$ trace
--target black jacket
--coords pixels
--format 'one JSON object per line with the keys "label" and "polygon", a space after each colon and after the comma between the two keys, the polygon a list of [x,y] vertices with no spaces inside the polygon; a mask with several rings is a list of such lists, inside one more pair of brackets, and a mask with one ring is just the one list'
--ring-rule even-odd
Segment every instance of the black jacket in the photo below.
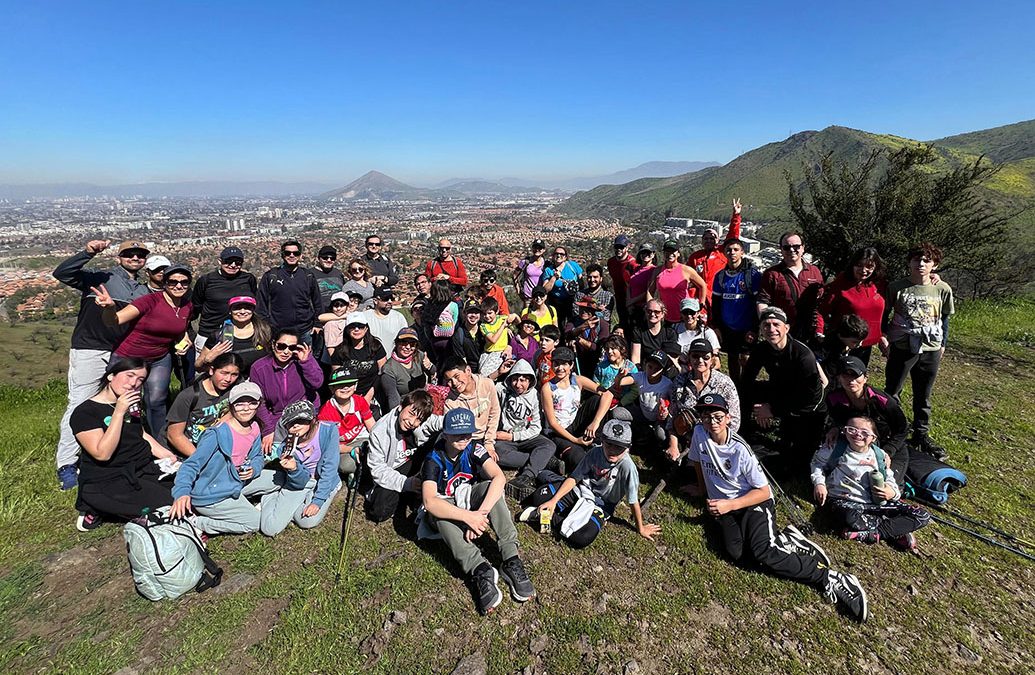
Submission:
{"label": "black jacket", "polygon": [[206,337],[215,333],[229,316],[228,302],[231,298],[241,296],[256,296],[257,282],[255,276],[249,272],[241,271],[231,279],[227,277],[218,269],[199,277],[192,292],[193,315],[200,318],[198,333]]}
{"label": "black jacket", "polygon": [[299,266],[291,273],[282,265],[266,272],[260,281],[257,294],[257,312],[276,329],[293,329],[305,334],[313,327],[316,318],[322,311],[322,301],[317,282],[310,269]]}

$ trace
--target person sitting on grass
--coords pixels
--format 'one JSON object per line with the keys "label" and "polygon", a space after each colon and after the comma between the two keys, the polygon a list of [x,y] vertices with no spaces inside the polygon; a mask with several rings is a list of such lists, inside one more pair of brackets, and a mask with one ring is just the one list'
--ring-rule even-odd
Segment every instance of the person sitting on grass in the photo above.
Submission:
{"label": "person sitting on grass", "polygon": [[930,523],[930,516],[924,509],[901,501],[901,495],[888,457],[877,444],[877,427],[872,419],[861,415],[850,418],[842,430],[843,436],[832,443],[827,443],[820,447],[813,458],[811,476],[816,502],[821,506],[827,505],[836,518],[845,538],[867,544],[874,544],[883,539],[903,551],[915,551],[917,547],[914,532]]}
{"label": "person sitting on grass", "polygon": [[192,455],[203,432],[208,428],[214,425],[226,414],[228,406],[227,396],[230,390],[238,381],[243,364],[242,358],[236,353],[229,352],[220,354],[214,358],[209,366],[207,375],[179,393],[169,411],[168,416],[167,439],[172,450],[185,457]]}
{"label": "person sitting on grass", "polygon": [[365,508],[368,519],[376,523],[384,522],[396,515],[402,498],[414,505],[420,492],[421,481],[419,475],[421,464],[418,454],[421,443],[415,433],[430,416],[433,409],[433,398],[427,391],[415,390],[402,397],[399,406],[391,410],[378,420],[371,431],[365,458],[373,486],[365,495]]}
{"label": "person sitting on grass", "polygon": [[356,472],[359,447],[369,438],[369,434],[375,423],[370,407],[365,398],[357,394],[358,375],[347,366],[332,373],[328,383],[333,397],[323,405],[318,416],[318,420],[333,423],[338,427],[340,456],[338,468],[341,474],[350,477]]}
{"label": "person sitting on grass", "polygon": [[[474,441],[475,415],[467,408],[455,408],[445,413],[441,438],[425,460],[421,471],[423,504],[427,525],[442,536],[454,557],[473,584],[478,611],[483,615],[490,613],[503,599],[497,584],[501,573],[514,601],[523,602],[535,597],[535,591],[518,554],[518,538],[512,517],[503,498],[506,477],[483,445]],[[474,542],[491,526],[497,537],[499,550],[503,561],[499,572],[488,562]]]}
{"label": "person sitting on grass", "polygon": [[519,516],[520,522],[527,522],[542,511],[550,514],[551,527],[574,548],[584,548],[593,542],[620,502],[625,499],[630,506],[637,532],[650,541],[660,532],[660,526],[644,522],[639,503],[639,473],[628,452],[632,442],[632,428],[625,420],[612,419],[605,423],[601,431],[602,442],[591,449],[570,475],[561,481],[561,476],[546,471],[539,475],[541,479],[550,479],[532,495],[531,504]]}
{"label": "person sitting on grass", "polygon": [[[669,356],[660,349],[646,356],[643,361],[644,371],[628,374],[622,373],[615,380],[611,389],[604,393],[604,398],[616,397],[620,388],[632,386],[635,393],[636,404],[627,407],[632,417],[632,425],[639,449],[642,442],[660,450],[668,446],[667,424],[669,420],[669,406],[673,391],[673,382],[663,374],[670,361]],[[606,404],[610,407],[609,399]]]}
{"label": "person sitting on grass", "polygon": [[526,496],[536,487],[535,476],[546,467],[555,450],[554,442],[542,435],[542,417],[535,376],[529,363],[518,359],[503,382],[496,383],[500,404],[500,427],[495,436],[496,441],[497,463],[504,468],[515,468],[520,470],[518,475],[507,484],[515,492],[509,494],[518,498]]}
{"label": "person sitting on grass", "polygon": [[605,401],[598,392],[600,387],[588,378],[574,373],[575,353],[567,347],[559,347],[553,351],[553,364],[555,376],[540,385],[541,403],[548,427],[548,433],[557,448],[557,456],[565,463],[568,471],[579,464],[589,448],[593,446],[597,430],[609,409],[609,401]]}
{"label": "person sitting on grass", "polygon": [[688,458],[697,472],[697,485],[706,487],[707,512],[718,521],[727,553],[734,562],[740,562],[750,555],[765,572],[818,587],[830,603],[842,602],[857,620],[866,621],[868,610],[866,593],[855,576],[831,570],[828,556],[818,545],[806,538],[792,525],[777,533],[775,527],[775,509],[772,490],[757,458],[743,439],[729,429],[730,417],[726,400],[720,394],[707,394],[698,401],[697,412],[701,422],[694,428]]}

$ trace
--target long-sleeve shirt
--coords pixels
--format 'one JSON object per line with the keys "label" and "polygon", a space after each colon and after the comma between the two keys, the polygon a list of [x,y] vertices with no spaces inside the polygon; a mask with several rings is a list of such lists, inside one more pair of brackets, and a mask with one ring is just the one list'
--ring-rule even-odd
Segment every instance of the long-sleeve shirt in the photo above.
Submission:
{"label": "long-sleeve shirt", "polygon": [[388,278],[384,285],[389,286],[394,286],[399,282],[400,278],[397,265],[387,255],[381,255],[371,256],[368,252],[361,257],[371,269],[370,276],[382,276]]}
{"label": "long-sleeve shirt", "polygon": [[[704,280],[707,288],[712,290],[715,276],[728,264],[728,260],[724,252],[719,246],[709,251],[700,248],[689,256],[686,264],[694,268]],[[725,240],[740,238],[741,230],[741,214],[733,213]],[[703,302],[708,303],[712,302],[712,296],[709,292]]]}
{"label": "long-sleeve shirt", "polygon": [[102,283],[116,303],[116,309],[121,309],[137,298],[149,294],[150,290],[119,265],[107,270],[84,270],[85,266],[95,255],[82,251],[61,262],[53,273],[55,279],[81,293],[80,306],[71,341],[71,348],[106,351],[112,351],[129,331],[130,325],[116,326],[108,325],[103,318],[103,309],[97,305],[91,287],[99,287]]}
{"label": "long-sleeve shirt", "polygon": [[[475,423],[476,431],[473,435],[474,439],[483,443],[486,448],[494,450],[496,432],[499,428],[501,412],[495,383],[487,377],[472,373],[475,385],[473,392],[465,394],[451,392],[444,404],[445,411],[460,407],[467,408],[475,414]],[[430,430],[439,431],[442,427],[442,416],[434,415],[425,424]]]}
{"label": "long-sleeve shirt", "polygon": [[318,391],[324,380],[323,371],[315,358],[310,358],[303,362],[293,359],[283,366],[277,364],[272,355],[261,358],[252,365],[250,372],[250,380],[258,385],[263,393],[263,400],[259,406],[257,416],[264,435],[272,434],[287,404],[303,399],[312,402],[317,410],[321,406]]}
{"label": "long-sleeve shirt", "polygon": [[[880,467],[876,456],[877,446],[872,444],[864,452],[858,452],[842,447],[843,453],[835,466],[827,468],[836,446],[824,444],[816,452],[811,463],[811,480],[814,485],[826,484],[829,497],[862,503],[875,503],[871,492],[872,484],[871,473]],[[894,499],[900,498],[900,491],[890,464],[885,457],[884,481],[886,486],[892,487],[895,493]],[[837,444],[845,444],[846,440],[842,439]]]}
{"label": "long-sleeve shirt", "polygon": [[309,332],[322,310],[322,301],[317,281],[309,269],[298,266],[292,272],[282,265],[266,272],[259,283],[256,312],[276,329],[293,329],[303,333]]}
{"label": "long-sleeve shirt", "polygon": [[241,296],[255,296],[257,288],[257,281],[254,275],[249,272],[242,271],[232,277],[228,277],[220,270],[215,270],[198,278],[193,289],[191,299],[193,307],[192,318],[200,317],[197,334],[208,337],[214,334],[229,316],[228,302],[231,298]]}
{"label": "long-sleeve shirt", "polygon": [[782,262],[768,268],[763,272],[757,298],[758,303],[778,307],[786,313],[794,336],[800,339],[810,340],[816,333],[819,298],[824,288],[824,276],[817,266],[804,262],[801,271],[796,275]]}
{"label": "long-sleeve shirt", "polygon": [[451,284],[462,287],[467,285],[468,277],[467,272],[461,259],[456,257],[452,257],[444,261],[436,258],[426,263],[425,273],[429,278],[433,279],[438,275],[444,273],[448,275]]}
{"label": "long-sleeve shirt", "polygon": [[844,316],[856,314],[866,321],[869,328],[867,336],[862,343],[863,348],[878,344],[881,336],[881,325],[885,309],[885,299],[877,285],[873,283],[858,283],[849,275],[841,274],[826,286],[819,307],[817,319],[817,332],[821,334],[836,332],[839,323]]}
{"label": "long-sleeve shirt", "polygon": [[[823,386],[819,374],[819,367],[814,355],[808,347],[798,340],[788,337],[786,346],[779,351],[766,341],[757,342],[752,349],[741,380],[746,388],[749,403],[768,402],[777,415],[788,413],[806,413],[824,410]],[[769,376],[767,385],[772,393],[771,400],[765,401],[759,390],[763,383],[755,381],[763,367]]]}
{"label": "long-sleeve shirt", "polygon": [[883,391],[867,385],[864,391],[866,406],[864,412],[854,408],[844,390],[839,387],[832,389],[827,395],[827,407],[830,420],[838,426],[844,426],[849,419],[860,414],[864,414],[876,423],[880,447],[891,457],[896,459],[896,467],[903,460],[897,459],[905,448],[910,427],[898,401]]}

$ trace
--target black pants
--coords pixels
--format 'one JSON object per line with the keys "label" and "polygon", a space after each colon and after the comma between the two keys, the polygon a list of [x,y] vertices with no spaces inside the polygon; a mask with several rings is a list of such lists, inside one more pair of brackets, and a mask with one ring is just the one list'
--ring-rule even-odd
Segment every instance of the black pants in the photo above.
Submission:
{"label": "black pants", "polygon": [[[400,503],[416,505],[420,498],[419,493],[401,493],[374,484],[370,491],[366,493],[365,508],[368,519],[374,522],[379,523],[391,519],[399,508]],[[421,464],[412,458],[395,470],[408,477],[415,475],[419,472]],[[369,471],[365,474],[369,476]]]}
{"label": "black pants", "polygon": [[532,438],[520,441],[496,441],[495,449],[499,457],[498,463],[502,468],[521,469],[520,474],[533,478],[545,468],[556,449],[554,443],[543,435],[539,434]]}
{"label": "black pants", "polygon": [[893,540],[920,529],[930,523],[930,514],[921,507],[900,501],[890,501],[883,505],[875,504],[865,504],[842,499],[829,499],[830,508],[843,530],[851,532],[863,532],[876,531],[882,539]]}
{"label": "black pants", "polygon": [[790,579],[822,588],[826,584],[828,570],[819,558],[799,554],[782,533],[777,532],[775,524],[775,510],[773,501],[769,500],[756,506],[727,513],[717,518],[728,554],[736,562],[746,561],[748,552],[763,570],[776,576]]}
{"label": "black pants", "polygon": [[80,483],[77,493],[76,507],[79,511],[96,515],[110,521],[119,521],[128,520],[141,516],[145,510],[152,511],[160,507],[171,505],[173,501],[171,494],[173,483],[172,478],[163,481],[159,480],[160,473],[156,465],[150,464],[137,473],[128,468],[123,473],[113,469],[111,479],[98,483]]}
{"label": "black pants", "polygon": [[911,354],[908,350],[904,350],[892,345],[888,355],[886,370],[886,392],[900,401],[900,396],[907,376],[911,377],[912,391],[913,430],[918,435],[928,435],[931,413],[931,397],[935,380],[940,366],[941,351],[923,352],[919,354]]}
{"label": "black pants", "polygon": [[[577,549],[584,548],[591,544],[602,530],[606,519],[602,511],[597,511],[588,522],[565,539],[572,547]],[[562,524],[579,499],[573,490],[563,497],[557,504],[551,520],[551,527],[555,533],[560,534]],[[543,484],[530,498],[531,505],[537,507],[547,502],[557,493],[562,481],[554,481]],[[559,477],[555,473],[553,477]]]}
{"label": "black pants", "polygon": [[[567,428],[568,433],[575,437],[580,438],[595,416],[600,402],[600,394],[593,394],[583,398],[575,418]],[[557,455],[565,464],[566,470],[570,473],[578,464],[587,453],[585,447],[571,442],[561,436],[551,435],[551,439],[556,447]]]}

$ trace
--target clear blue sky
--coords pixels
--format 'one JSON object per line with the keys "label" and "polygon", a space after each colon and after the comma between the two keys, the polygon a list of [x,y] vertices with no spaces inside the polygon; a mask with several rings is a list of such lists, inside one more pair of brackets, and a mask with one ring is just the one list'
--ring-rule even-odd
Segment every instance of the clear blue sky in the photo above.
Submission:
{"label": "clear blue sky", "polygon": [[1029,34],[1035,20],[1032,2],[891,2],[849,3],[601,2],[281,2],[208,0],[199,2],[1,0],[4,34],[0,44],[0,181],[17,183],[84,180],[102,183],[162,180],[321,180],[344,184],[372,167],[414,183],[456,176],[553,177],[605,173],[653,160],[727,160],[796,131],[837,124],[925,140],[1035,118],[1035,48]]}

